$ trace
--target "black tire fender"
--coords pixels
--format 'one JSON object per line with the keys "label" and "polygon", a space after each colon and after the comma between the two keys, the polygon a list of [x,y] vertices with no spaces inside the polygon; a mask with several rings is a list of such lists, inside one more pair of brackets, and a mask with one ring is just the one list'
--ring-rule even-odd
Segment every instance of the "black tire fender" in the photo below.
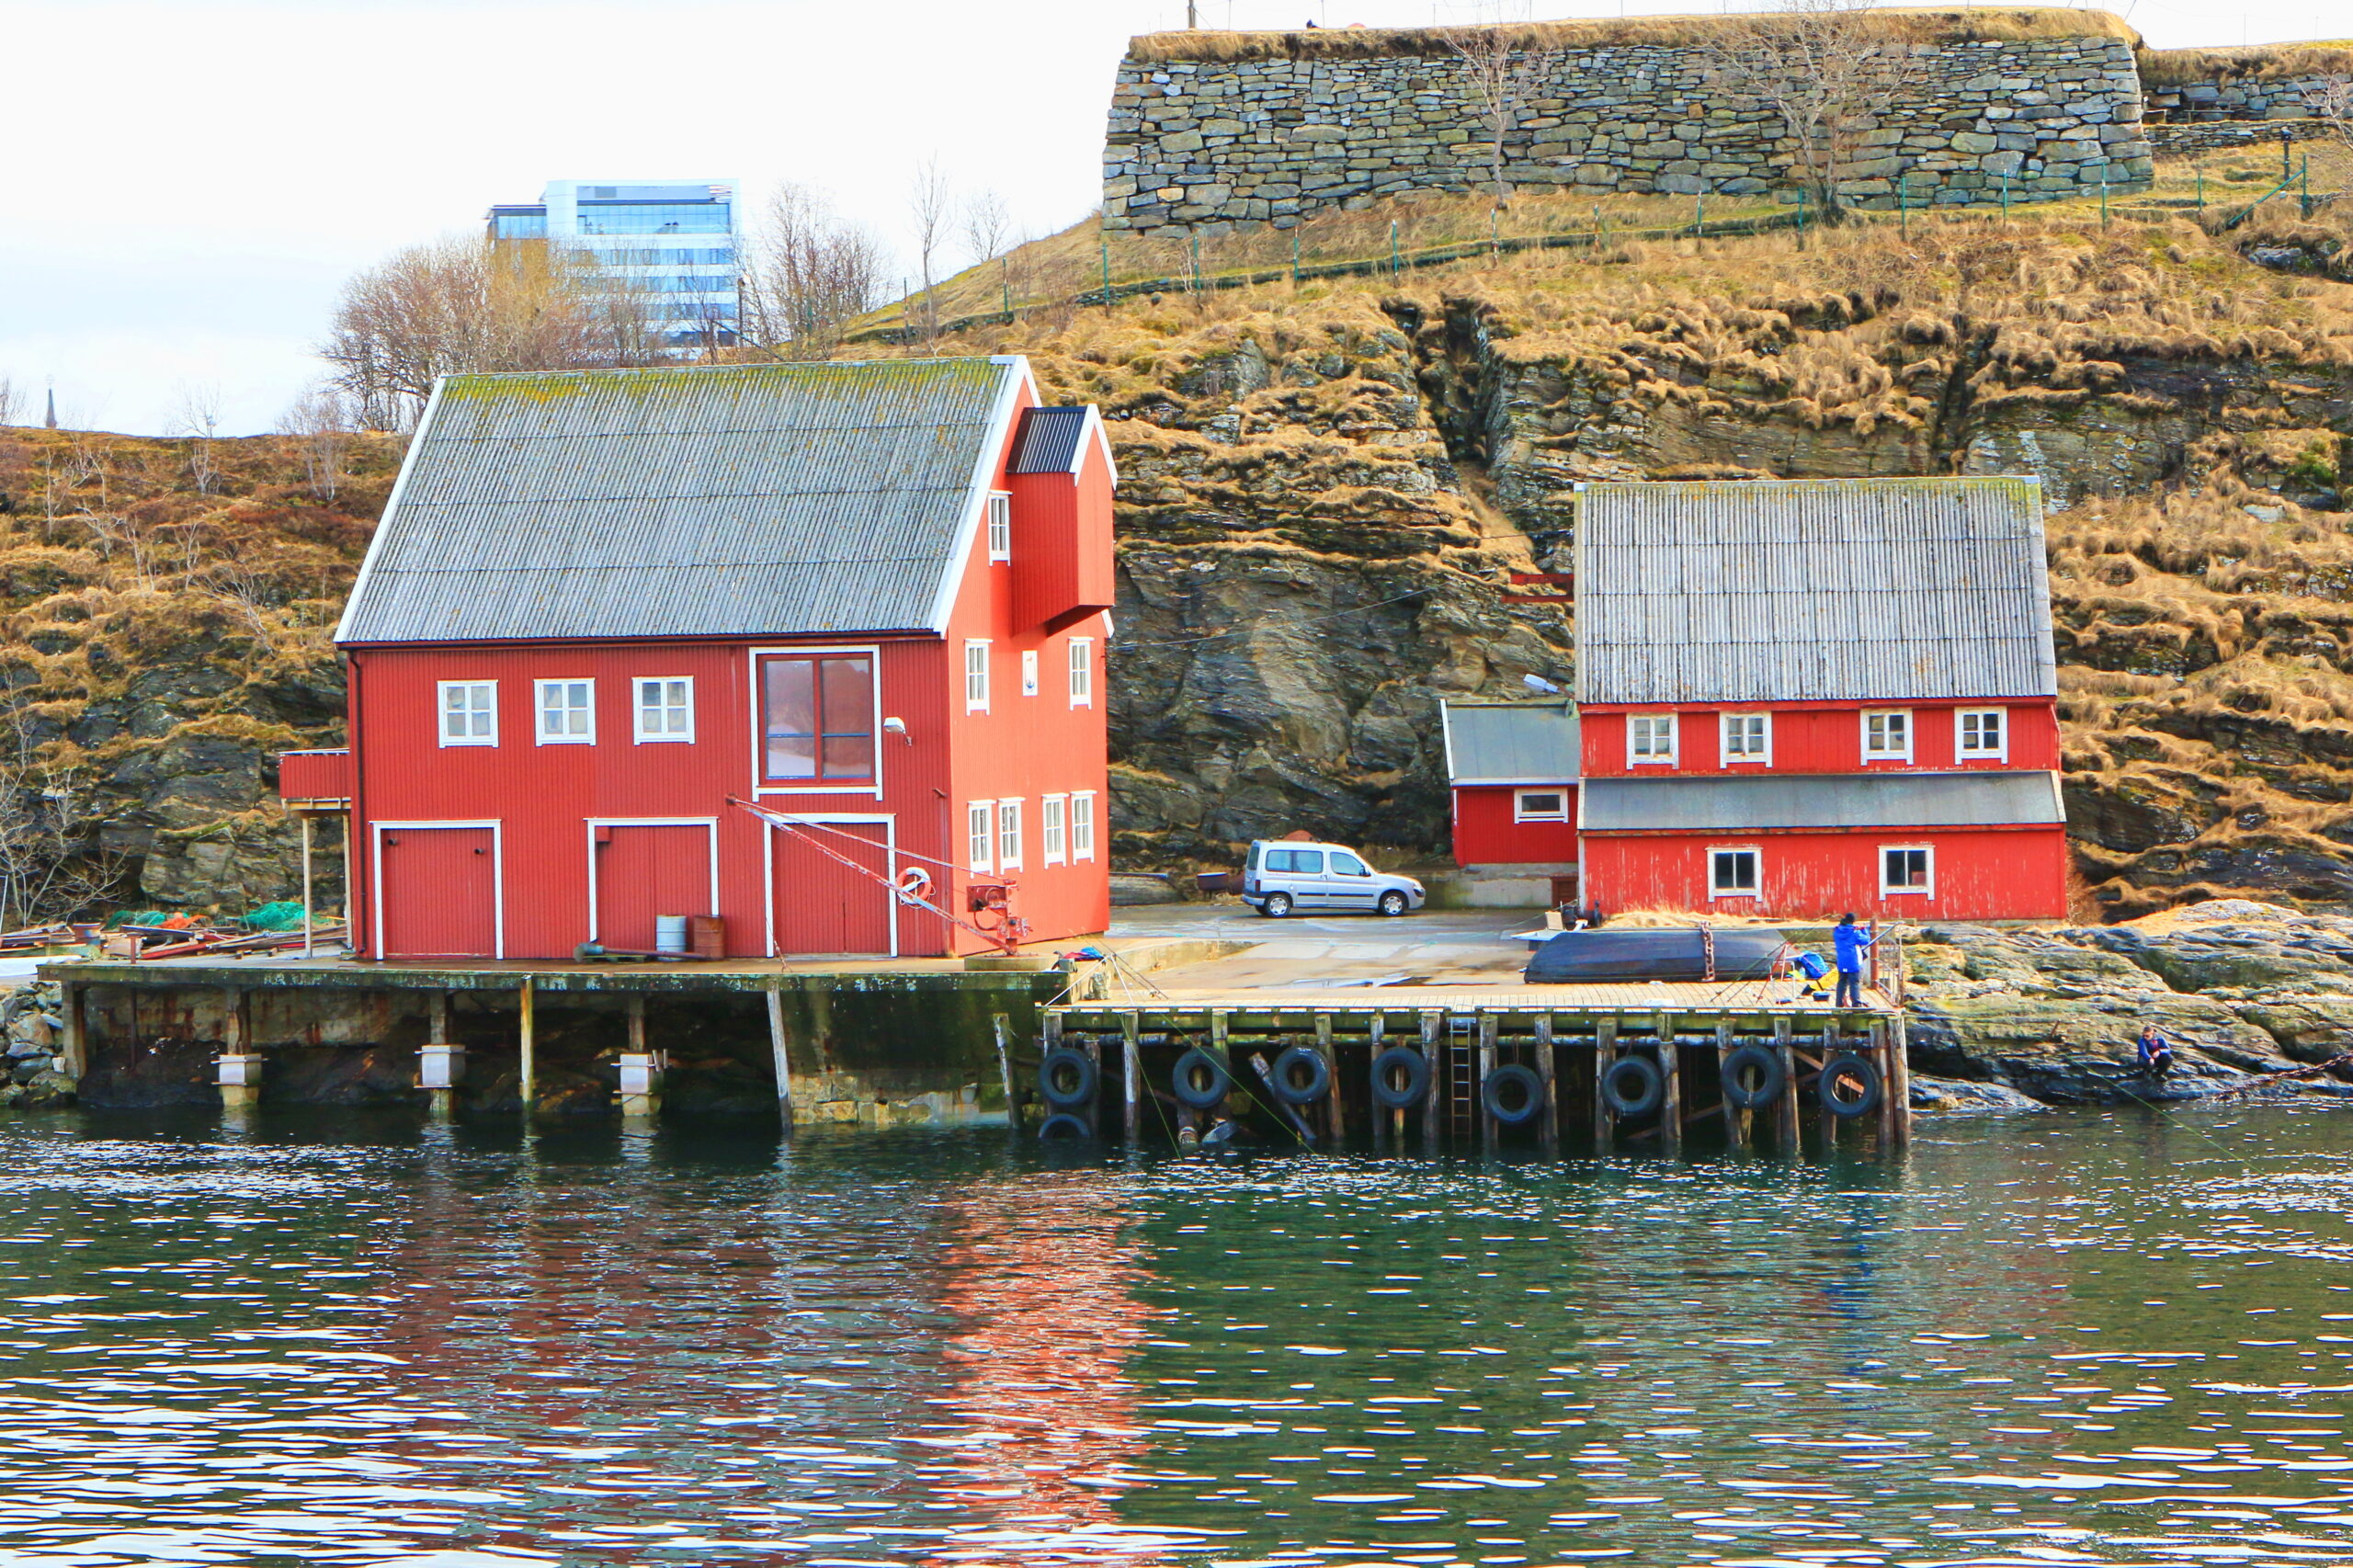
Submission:
{"label": "black tire fender", "polygon": [[[1861,1055],[1847,1052],[1831,1057],[1824,1064],[1817,1083],[1817,1094],[1824,1109],[1845,1119],[1866,1116],[1879,1108],[1884,1092],[1881,1076],[1876,1066]],[[1849,1095],[1843,1086],[1850,1083],[1860,1085]]]}
{"label": "black tire fender", "polygon": [[[1724,1058],[1720,1068],[1722,1094],[1726,1104],[1737,1110],[1754,1110],[1775,1105],[1787,1088],[1787,1074],[1778,1052],[1757,1044],[1738,1046]],[[1754,1088],[1745,1085],[1745,1075],[1753,1067],[1758,1077]]]}
{"label": "black tire fender", "polygon": [[[1371,1095],[1376,1104],[1387,1109],[1405,1109],[1421,1103],[1426,1096],[1431,1071],[1429,1061],[1421,1051],[1405,1046],[1392,1046],[1379,1053],[1371,1066]],[[1402,1072],[1403,1082],[1392,1084],[1392,1075]]]}
{"label": "black tire fender", "polygon": [[1232,1090],[1232,1076],[1225,1064],[1211,1052],[1195,1047],[1179,1057],[1172,1071],[1171,1092],[1180,1103],[1194,1110],[1214,1109]]}
{"label": "black tire fender", "polygon": [[1646,1116],[1657,1110],[1664,1102],[1664,1077],[1657,1064],[1644,1056],[1628,1056],[1616,1059],[1603,1075],[1599,1088],[1604,1101],[1614,1114],[1621,1118]]}
{"label": "black tire fender", "polygon": [[[1324,1098],[1330,1086],[1330,1066],[1320,1051],[1304,1045],[1292,1045],[1278,1055],[1271,1065],[1271,1087],[1274,1094],[1287,1105],[1297,1107],[1312,1104]],[[1294,1082],[1294,1068],[1304,1072],[1304,1082]]]}
{"label": "black tire fender", "polygon": [[1096,1061],[1078,1050],[1064,1046],[1047,1051],[1040,1062],[1038,1076],[1040,1093],[1049,1104],[1061,1110],[1089,1104],[1095,1099],[1100,1079]]}
{"label": "black tire fender", "polygon": [[1085,1142],[1090,1140],[1092,1135],[1084,1120],[1076,1116],[1064,1112],[1050,1116],[1040,1124],[1038,1135],[1040,1142],[1050,1143]]}
{"label": "black tire fender", "polygon": [[[1481,1087],[1482,1102],[1488,1115],[1500,1124],[1516,1127],[1534,1119],[1543,1108],[1543,1087],[1541,1080],[1532,1069],[1518,1063],[1497,1066],[1487,1074]],[[1512,1104],[1508,1091],[1513,1088],[1519,1090],[1518,1106]]]}

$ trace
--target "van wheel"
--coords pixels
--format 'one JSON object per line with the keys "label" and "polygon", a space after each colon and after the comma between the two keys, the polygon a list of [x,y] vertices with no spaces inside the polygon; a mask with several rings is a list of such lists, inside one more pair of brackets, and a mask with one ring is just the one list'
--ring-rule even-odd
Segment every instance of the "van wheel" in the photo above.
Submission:
{"label": "van wheel", "polygon": [[1290,895],[1281,892],[1274,892],[1266,896],[1261,906],[1261,913],[1268,918],[1285,918],[1292,912],[1293,901]]}
{"label": "van wheel", "polygon": [[1377,907],[1381,915],[1392,917],[1401,916],[1408,912],[1408,901],[1406,895],[1396,890],[1391,890],[1380,896]]}

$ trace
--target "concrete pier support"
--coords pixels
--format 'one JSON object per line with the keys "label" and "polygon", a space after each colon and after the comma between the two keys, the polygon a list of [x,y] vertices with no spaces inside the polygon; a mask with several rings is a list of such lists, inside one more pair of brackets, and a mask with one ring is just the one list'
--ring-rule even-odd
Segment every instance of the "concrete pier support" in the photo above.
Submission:
{"label": "concrete pier support", "polygon": [[627,998],[628,1049],[620,1059],[621,1111],[626,1119],[652,1119],[659,1116],[666,1062],[665,1053],[651,1049],[647,1042],[645,996],[634,994]]}
{"label": "concrete pier support", "polygon": [[251,1049],[246,999],[241,989],[226,989],[221,1053],[216,1060],[216,1077],[224,1108],[246,1108],[258,1103],[264,1074],[264,1057]]}
{"label": "concrete pier support", "polygon": [[464,1081],[466,1048],[449,1040],[449,994],[436,992],[428,999],[427,1040],[420,1050],[419,1085],[429,1093],[431,1111],[436,1119],[447,1119],[454,1116],[457,1086]]}

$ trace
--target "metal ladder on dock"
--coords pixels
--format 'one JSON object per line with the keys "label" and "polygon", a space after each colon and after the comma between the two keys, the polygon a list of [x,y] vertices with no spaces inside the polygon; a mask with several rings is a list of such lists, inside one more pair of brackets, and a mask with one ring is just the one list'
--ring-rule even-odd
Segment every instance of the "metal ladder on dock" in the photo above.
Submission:
{"label": "metal ladder on dock", "polygon": [[1476,1039],[1472,1032],[1472,1018],[1455,1015],[1449,1019],[1446,1069],[1449,1138],[1458,1148],[1468,1147],[1477,1131],[1474,1114],[1480,1099],[1476,1071]]}

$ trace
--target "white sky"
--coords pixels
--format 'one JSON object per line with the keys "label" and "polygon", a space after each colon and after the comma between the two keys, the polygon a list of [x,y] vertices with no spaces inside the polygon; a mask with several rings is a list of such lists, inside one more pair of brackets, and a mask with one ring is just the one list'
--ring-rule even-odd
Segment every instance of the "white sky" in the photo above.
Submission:
{"label": "white sky", "polygon": [[[990,6],[926,0],[5,0],[17,196],[0,217],[0,372],[33,407],[53,380],[63,423],[151,434],[170,426],[183,387],[216,389],[230,433],[265,430],[322,366],[313,356],[341,279],[395,247],[474,224],[492,201],[535,199],[546,178],[734,178],[753,203],[786,178],[817,186],[904,251],[906,188],[915,165],[936,153],[962,188],[995,187],[1024,227],[1044,233],[1084,216],[1097,201],[1101,115],[1128,35],[1183,24],[1183,0],[1035,0]],[[2314,0],[2251,0],[2227,10],[2181,0],[2132,0],[2129,18],[2159,48],[2341,35],[2348,26]],[[1404,24],[1531,15],[1512,0],[1200,0],[1203,27]],[[1537,0],[1536,17],[1620,15],[1620,0]]]}

